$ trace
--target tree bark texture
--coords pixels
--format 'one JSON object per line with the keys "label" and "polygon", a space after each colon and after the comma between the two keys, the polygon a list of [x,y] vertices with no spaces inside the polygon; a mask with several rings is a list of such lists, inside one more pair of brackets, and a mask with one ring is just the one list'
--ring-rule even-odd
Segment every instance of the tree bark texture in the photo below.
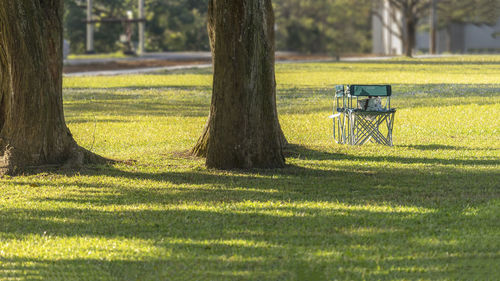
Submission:
{"label": "tree bark texture", "polygon": [[207,167],[220,169],[247,168],[272,168],[283,167],[285,163],[282,148],[286,142],[279,124],[276,106],[275,58],[274,15],[271,0],[209,0],[208,32],[210,36],[214,67],[213,91],[209,119],[202,135],[193,150],[193,154],[206,157]]}
{"label": "tree bark texture", "polygon": [[78,165],[87,162],[102,162],[106,160],[85,150],[77,145],[65,123],[63,111],[62,96],[62,31],[63,0],[0,0],[0,174],[12,174],[20,172],[27,167],[54,164]]}

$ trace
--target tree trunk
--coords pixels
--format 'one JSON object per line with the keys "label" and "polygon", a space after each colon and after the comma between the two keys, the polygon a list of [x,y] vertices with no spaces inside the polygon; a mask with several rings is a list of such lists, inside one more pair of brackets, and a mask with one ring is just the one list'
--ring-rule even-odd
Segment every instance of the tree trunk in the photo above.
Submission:
{"label": "tree trunk", "polygon": [[431,0],[430,24],[430,30],[429,34],[430,38],[429,53],[433,55],[437,53],[437,0]]}
{"label": "tree trunk", "polygon": [[416,42],[416,23],[412,15],[407,15],[404,25],[405,30],[404,35],[405,33],[404,52],[405,56],[410,57],[412,57],[414,48],[415,48]]}
{"label": "tree trunk", "polygon": [[55,164],[65,164],[69,166],[79,165],[85,162],[102,162],[106,160],[87,151],[77,145],[65,123],[63,112],[62,95],[62,33],[63,0],[47,0],[43,1],[35,0],[0,0],[0,174],[12,174],[20,172],[28,167]]}
{"label": "tree trunk", "polygon": [[214,67],[213,93],[209,119],[204,131],[197,144],[193,149],[193,154],[207,157],[206,163],[208,167],[221,169],[244,168],[275,168],[284,166],[283,145],[286,141],[279,124],[276,106],[275,58],[274,31],[274,16],[271,0],[209,0],[209,20],[208,27],[211,43]]}

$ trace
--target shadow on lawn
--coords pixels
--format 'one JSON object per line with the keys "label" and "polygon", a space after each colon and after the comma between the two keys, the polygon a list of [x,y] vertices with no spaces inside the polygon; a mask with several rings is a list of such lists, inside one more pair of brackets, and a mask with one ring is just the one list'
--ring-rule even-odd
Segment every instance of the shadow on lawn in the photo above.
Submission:
{"label": "shadow on lawn", "polygon": [[[152,242],[155,253],[145,258],[133,258],[132,250],[122,249],[118,256],[127,255],[130,260],[112,261],[87,259],[49,260],[14,258],[1,259],[0,279],[10,278],[49,279],[55,274],[62,279],[77,279],[98,280],[103,276],[111,276],[117,280],[156,280],[167,277],[180,280],[204,279],[233,280],[245,272],[256,273],[251,279],[268,280],[300,278],[305,273],[296,271],[298,266],[307,273],[330,278],[359,279],[363,277],[382,278],[388,276],[408,279],[429,278],[449,278],[463,274],[477,278],[477,274],[489,271],[495,264],[490,258],[499,258],[494,248],[480,243],[483,238],[494,239],[486,233],[495,224],[489,216],[465,216],[461,211],[448,208],[451,202],[474,205],[487,200],[483,198],[467,202],[463,195],[454,194],[465,191],[446,190],[449,203],[439,199],[440,204],[426,203],[444,195],[432,188],[420,191],[395,188],[366,187],[366,183],[360,182],[355,186],[315,185],[318,176],[327,175],[317,170],[308,171],[292,166],[289,173],[278,173],[284,177],[300,172],[293,182],[297,185],[291,186],[282,180],[255,178],[250,184],[255,191],[234,188],[243,184],[240,179],[251,175],[223,177],[198,173],[174,173],[152,174],[111,171],[107,176],[139,180],[156,181],[179,185],[187,183],[194,185],[208,183],[217,188],[202,191],[186,188],[137,189],[134,185],[141,182],[124,185],[79,184],[79,192],[68,198],[43,198],[39,200],[63,203],[76,203],[80,206],[132,206],[125,210],[109,211],[87,208],[60,208],[51,210],[15,209],[0,212],[1,231],[5,238],[18,238],[28,235],[55,237],[81,237],[141,239]],[[299,205],[311,201],[354,204],[380,204],[364,195],[368,192],[381,195],[380,199],[393,205],[428,205],[427,211],[422,213],[410,210],[365,210],[356,208],[330,207],[317,208]],[[300,204],[296,206],[269,205],[214,209],[192,209],[174,208],[189,200],[214,206],[222,200],[226,203],[245,202],[249,200],[265,202],[283,200]],[[152,204],[156,206],[175,206],[164,210],[141,210],[136,204]],[[304,176],[312,177],[311,181],[296,182]],[[471,230],[462,237],[464,225]],[[245,246],[230,241],[245,241]],[[476,190],[467,196],[479,196]],[[429,243],[433,239],[439,239],[440,243]],[[100,246],[89,246],[95,251]],[[264,193],[275,189],[276,193]]]}
{"label": "shadow on lawn", "polygon": [[[70,97],[66,99],[67,103],[63,106],[68,117],[74,116],[91,115],[122,116],[171,116],[194,117],[208,116],[210,97],[209,92],[192,87],[184,87],[176,89],[169,87],[162,90],[146,91],[147,92],[127,88],[123,94],[124,89],[91,89],[87,92],[82,90],[66,89],[66,95]],[[94,121],[89,118],[89,123]]]}
{"label": "shadow on lawn", "polygon": [[[83,242],[76,251],[82,251],[82,247],[103,251],[102,255],[113,254],[122,260],[98,260],[91,258],[60,259],[0,258],[0,279],[53,280],[83,279],[92,280],[226,280],[247,279],[270,280],[303,280],[314,275],[316,280],[335,279],[488,279],[497,266],[498,256],[494,214],[498,210],[481,207],[500,197],[498,186],[498,169],[468,170],[462,167],[482,165],[488,168],[500,165],[499,160],[432,159],[428,158],[356,156],[322,152],[291,144],[287,151],[288,156],[318,161],[307,168],[294,165],[278,170],[230,171],[146,172],[129,168],[100,167],[81,171],[91,183],[62,183],[58,186],[34,179],[14,180],[10,183],[21,186],[36,184],[37,188],[56,189],[63,188],[73,190],[64,196],[48,194],[33,200],[64,207],[45,209],[22,208],[0,209],[0,232],[3,239],[22,239],[27,236],[57,238],[135,239],[152,243],[146,252],[136,252],[123,240],[121,250],[106,249],[104,245],[88,245]],[[363,166],[363,162],[389,162],[405,164],[425,164],[428,169],[390,168],[374,165]],[[430,145],[408,148],[458,150],[462,147]],[[477,210],[474,216],[466,213],[470,208]],[[148,183],[155,183],[154,188],[148,187]],[[335,161],[324,165],[321,161]],[[355,161],[347,165],[345,160]]]}
{"label": "shadow on lawn", "polygon": [[[349,280],[410,279],[449,280],[495,280],[494,261],[486,257],[453,256],[453,253],[461,251],[453,247],[444,248],[432,246],[424,247],[414,254],[421,255],[432,252],[434,256],[422,256],[408,261],[404,256],[386,257],[384,253],[356,248],[350,249],[349,253],[332,258],[312,259],[302,255],[301,251],[295,251],[286,247],[276,247],[264,249],[234,245],[230,246],[214,243],[210,246],[199,244],[178,244],[158,241],[155,245],[160,252],[167,250],[173,254],[158,255],[158,257],[133,260],[106,260],[89,258],[61,259],[54,260],[49,259],[11,258],[2,259],[0,270],[0,279],[5,280],[205,280],[335,280]],[[442,257],[435,253],[451,250],[450,256]],[[353,259],[354,255],[367,256],[373,258]],[[190,252],[197,255],[181,255]],[[238,258],[230,258],[232,253]],[[389,245],[386,250],[392,250]]]}
{"label": "shadow on lawn", "polygon": [[427,65],[434,66],[438,66],[442,65],[449,66],[463,66],[461,65],[470,66],[489,66],[487,65],[493,66],[500,65],[500,61],[473,61],[453,60],[449,60],[445,61],[441,60],[437,61],[433,61],[428,59],[416,59],[412,60],[377,60],[345,61],[339,63],[360,64],[387,65],[400,65],[403,67],[409,65],[416,65],[423,66]]}
{"label": "shadow on lawn", "polygon": [[[80,116],[92,115],[96,114],[110,116],[155,116],[204,117],[208,116],[211,95],[209,87],[184,87],[161,87],[155,88],[147,87],[143,89],[139,88],[95,89],[84,90],[80,89],[65,89],[65,111],[68,117],[68,123],[73,123],[71,118],[75,116],[79,119],[74,122],[85,123]],[[500,92],[500,85],[496,88],[491,88],[491,85],[459,85],[455,84],[449,89],[441,89],[449,85],[437,85],[395,86],[395,96],[393,100],[393,106],[399,109],[423,107],[436,107],[451,106],[455,104],[449,101],[458,97],[480,97],[481,99],[461,100],[459,105],[491,105],[491,100],[487,96],[498,96]],[[278,89],[277,101],[279,114],[312,114],[320,112],[330,112],[334,101],[331,88],[314,88],[302,89],[292,88]],[[95,122],[90,117],[88,122]],[[431,98],[439,96],[439,100]],[[458,96],[457,93],[464,93]]]}
{"label": "shadow on lawn", "polygon": [[[499,258],[494,247],[488,248],[480,243],[494,223],[489,216],[471,216],[434,205],[426,212],[382,210],[364,210],[355,208],[313,208],[304,206],[282,207],[278,205],[254,206],[214,210],[176,208],[161,210],[143,210],[134,208],[118,211],[104,211],[87,208],[62,208],[50,210],[16,209],[1,211],[0,223],[4,238],[20,238],[27,235],[54,237],[81,237],[141,239],[153,243],[153,252],[145,258],[134,257],[131,249],[121,249],[117,256],[127,256],[129,260],[60,259],[54,260],[11,258],[1,258],[0,279],[17,278],[54,280],[54,275],[61,279],[99,280],[108,276],[115,280],[191,280],[195,279],[232,280],[240,278],[244,272],[254,274],[251,279],[267,280],[286,279],[304,280],[300,276],[317,274],[320,280],[341,278],[348,279],[396,277],[407,279],[462,277],[487,272],[496,264],[484,256]],[[155,180],[179,184],[187,182],[219,183],[219,187],[201,192],[186,188],[147,190],[136,190],[133,186],[88,184],[79,187],[83,194],[71,196],[80,200],[68,201],[63,198],[44,198],[40,200],[77,203],[81,206],[153,204],[157,206],[180,205],[186,200],[213,203],[250,200],[274,201],[286,198],[241,190],[231,190],[232,186],[220,183],[231,178],[220,179],[207,175],[170,173],[154,175],[114,171],[108,176],[120,176],[132,179]],[[364,204],[378,204],[363,197],[364,189],[351,187],[344,193],[334,186],[314,188],[314,183],[301,183],[301,190],[266,179],[258,179],[256,189],[278,190],[278,193],[290,193],[289,201],[299,203],[313,200],[349,202]],[[407,196],[423,197],[433,196],[431,189],[422,194],[417,191],[404,195],[402,200],[392,204],[417,203]],[[384,190],[371,188],[374,193],[403,195],[398,189]],[[474,230],[463,237],[455,235],[462,234],[464,224]],[[113,249],[105,249],[103,254],[113,254]],[[428,243],[433,239],[439,239],[442,243]],[[230,241],[245,241],[246,246]],[[89,199],[88,193],[95,194],[93,199]],[[94,251],[101,246],[89,246]],[[240,176],[234,176],[231,180],[237,181]],[[186,177],[198,178],[193,182]],[[330,189],[338,191],[324,194]],[[323,173],[313,172],[312,177]]]}
{"label": "shadow on lawn", "polygon": [[[464,151],[485,151],[494,150],[494,148],[477,148],[465,147],[448,145],[434,144],[430,144],[428,145],[396,145],[396,147],[400,147],[413,149],[425,151],[445,150]],[[488,162],[494,165],[500,165],[500,160],[498,161],[490,161]],[[480,160],[477,164],[481,164]]]}
{"label": "shadow on lawn", "polygon": [[[66,188],[74,190],[64,197],[48,195],[34,199],[67,207],[40,209],[13,208],[0,211],[0,231],[4,238],[21,239],[26,235],[57,237],[81,237],[141,239],[152,243],[153,254],[140,258],[134,255],[132,249],[126,248],[117,253],[118,257],[128,256],[130,260],[50,259],[0,258],[0,279],[55,279],[87,279],[146,280],[187,280],[200,279],[224,280],[247,279],[272,280],[280,279],[299,280],[304,276],[318,276],[318,280],[330,279],[397,278],[405,279],[448,278],[480,279],[481,274],[493,272],[499,257],[494,244],[496,232],[489,231],[498,224],[487,210],[481,209],[474,215],[467,215],[464,210],[480,206],[500,196],[497,184],[498,174],[496,170],[461,171],[453,165],[477,166],[475,161],[448,160],[447,166],[432,167],[422,171],[409,168],[390,169],[374,166],[321,165],[322,160],[340,161],[354,158],[346,155],[320,152],[292,145],[287,153],[321,161],[315,166],[308,168],[291,165],[284,169],[269,171],[265,170],[217,172],[213,171],[167,172],[153,173],[105,167],[98,170],[81,171],[86,177],[113,177],[112,183],[103,184],[96,181],[75,184],[63,183],[57,187],[45,182],[37,182],[40,188]],[[441,159],[426,159],[367,157],[358,156],[353,160],[432,164],[441,163]],[[23,185],[34,183],[32,179],[13,183]],[[499,165],[498,161],[485,161],[481,165]],[[396,209],[376,208],[386,204]],[[151,182],[156,183],[154,189],[146,186]],[[139,206],[157,206],[142,210]],[[184,202],[192,206],[185,209]]]}
{"label": "shadow on lawn", "polygon": [[[453,159],[414,157],[386,156],[363,156],[334,153],[323,152],[312,150],[302,146],[291,145],[287,152],[288,156],[312,160],[345,160],[365,162],[389,162],[401,164],[451,165],[472,166],[476,165],[493,166],[500,166],[500,161],[498,158],[494,159]],[[454,150],[458,151],[463,150],[477,150],[474,148],[442,145],[436,144],[429,145],[419,145],[399,146],[413,149],[424,150]],[[490,150],[485,147],[480,150]]]}
{"label": "shadow on lawn", "polygon": [[[120,205],[154,203],[166,204],[193,201],[213,203],[256,201],[266,202],[270,200],[283,201],[294,201],[343,202],[349,204],[366,204],[384,202],[392,205],[413,206],[428,208],[443,208],[456,205],[456,202],[475,205],[484,203],[500,195],[497,183],[499,172],[492,168],[500,166],[500,160],[496,159],[443,159],[435,158],[384,156],[363,156],[317,151],[302,146],[290,144],[286,151],[287,157],[320,161],[307,167],[288,165],[285,169],[218,172],[207,170],[180,172],[171,171],[154,173],[107,167],[83,170],[79,174],[94,177],[105,177],[116,179],[117,183],[102,183],[98,184],[78,183],[77,193],[68,198],[41,198],[42,201],[51,201],[72,202],[81,204],[88,203],[95,205]],[[416,169],[412,167],[388,168],[384,166],[364,165],[369,162],[391,162],[397,164],[424,164],[427,169]],[[138,188],[129,181],[160,183],[161,188]],[[461,150],[465,148],[436,145],[416,146],[416,149],[452,149]],[[10,182],[14,184],[21,185],[33,184],[32,180]],[[479,166],[483,166],[488,169],[470,170],[465,168]],[[339,163],[322,165],[321,161],[339,161]],[[45,182],[35,182],[35,185],[52,185]],[[59,184],[70,188],[76,184]]]}

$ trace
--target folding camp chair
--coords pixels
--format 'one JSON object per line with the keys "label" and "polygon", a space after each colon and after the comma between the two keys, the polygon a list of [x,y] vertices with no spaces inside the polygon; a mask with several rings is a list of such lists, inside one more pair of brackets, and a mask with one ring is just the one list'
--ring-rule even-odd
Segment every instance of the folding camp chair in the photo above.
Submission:
{"label": "folding camp chair", "polygon": [[[392,134],[396,109],[390,108],[390,100],[392,93],[391,85],[353,85],[347,86],[339,85],[335,87],[335,99],[334,114],[329,117],[333,119],[333,136],[336,142],[342,144],[357,145],[361,145],[370,141],[376,143],[391,146],[393,145]],[[368,97],[364,100],[359,99],[363,97]],[[386,100],[382,104],[382,98]],[[374,104],[379,106],[370,106]],[[380,104],[376,103],[380,100]]]}

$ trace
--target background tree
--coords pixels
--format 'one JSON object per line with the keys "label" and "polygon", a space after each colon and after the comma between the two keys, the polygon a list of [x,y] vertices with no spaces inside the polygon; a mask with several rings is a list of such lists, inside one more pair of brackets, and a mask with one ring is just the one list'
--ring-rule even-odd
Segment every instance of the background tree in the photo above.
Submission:
{"label": "background tree", "polygon": [[207,10],[207,0],[171,0],[167,1],[161,0],[151,0],[146,2],[147,6],[147,17],[148,21],[146,26],[148,42],[147,46],[148,50],[155,51],[204,51],[210,49],[206,26]]}
{"label": "background tree", "polygon": [[468,23],[494,25],[498,20],[500,16],[500,1],[496,0],[438,0],[438,27],[446,30],[448,39],[447,46],[448,51],[452,51],[451,41],[453,24]]}
{"label": "background tree", "polygon": [[[370,0],[319,0],[311,1],[289,0],[274,0],[277,32],[276,38],[278,49],[286,51],[295,51],[305,53],[327,53],[331,54],[348,53],[363,53],[371,51],[371,33]],[[201,51],[210,50],[209,41],[206,30],[207,6],[208,0],[146,0],[146,16],[147,20],[146,29],[147,36],[146,49],[150,51]],[[65,27],[65,38],[71,42],[71,49],[73,53],[85,53],[85,16],[86,0],[64,0],[66,4],[64,23]],[[122,46],[118,42],[120,33],[124,33],[124,27],[119,24],[95,24],[95,51],[100,52],[113,52],[121,50]],[[127,10],[132,10],[136,12],[137,0],[94,0],[94,13],[97,18],[124,17]]]}
{"label": "background tree", "polygon": [[[64,12],[64,38],[70,41],[71,53],[85,53],[86,27],[84,20],[86,20],[86,0],[64,0],[65,7]],[[98,23],[94,25],[95,29],[95,51],[103,53],[115,52],[125,48],[120,42],[120,34],[125,33],[125,26],[119,23]],[[93,10],[94,17],[98,19],[107,18],[125,18],[127,10],[133,10],[137,8],[137,0],[123,0],[119,1],[113,0],[98,0],[94,1]]]}
{"label": "background tree", "polygon": [[26,167],[50,164],[60,164],[65,163],[69,166],[78,165],[88,162],[104,162],[104,159],[93,154],[77,145],[65,123],[63,111],[62,94],[62,29],[63,4],[61,0],[18,0],[14,1],[6,0],[0,0],[0,163],[1,173],[15,173]]}
{"label": "background tree", "polygon": [[336,55],[344,53],[365,53],[371,51],[371,0],[317,0],[313,1],[293,0],[275,0],[274,3],[276,13],[277,39],[277,46],[279,50],[294,51],[304,53],[327,53]]}
{"label": "background tree", "polygon": [[[147,37],[146,47],[148,51],[162,51],[209,50],[208,37],[206,31],[206,14],[207,0],[147,0],[145,8],[147,21],[146,28]],[[65,0],[65,13],[64,17],[65,37],[71,44],[71,52],[76,53],[85,53],[85,18],[86,0]],[[95,51],[101,53],[114,52],[124,49],[119,40],[119,35],[125,32],[125,27],[119,23],[101,23],[95,25]],[[128,10],[134,11],[137,18],[137,0],[94,0],[94,12],[95,18],[124,18]],[[137,40],[137,26],[134,24],[134,35],[133,40]]]}
{"label": "background tree", "polygon": [[397,30],[392,30],[393,34],[397,34],[401,38],[403,45],[403,52],[406,57],[411,57],[416,44],[417,24],[418,26],[419,21],[429,13],[429,8],[431,4],[431,0],[375,0],[374,14],[379,17],[383,17],[377,12],[380,11],[379,7],[384,4],[384,1],[388,1],[392,10],[390,14],[394,23],[397,25]]}
{"label": "background tree", "polygon": [[198,155],[206,155],[206,163],[208,167],[221,169],[242,168],[275,168],[284,166],[284,158],[282,150],[283,139],[276,108],[276,89],[274,61],[275,52],[274,33],[274,16],[271,0],[209,0],[208,19],[208,26],[214,66],[213,94],[208,123],[198,143],[192,151]]}

